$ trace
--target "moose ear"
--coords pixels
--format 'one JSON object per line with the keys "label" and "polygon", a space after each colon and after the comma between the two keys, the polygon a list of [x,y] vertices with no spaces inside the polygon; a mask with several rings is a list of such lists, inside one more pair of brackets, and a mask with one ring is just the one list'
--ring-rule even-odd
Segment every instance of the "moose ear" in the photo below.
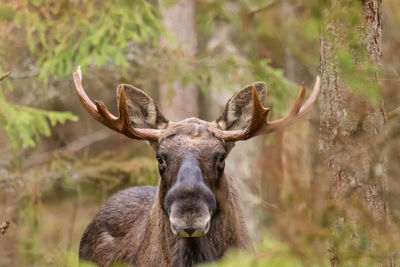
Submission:
{"label": "moose ear", "polygon": [[237,92],[229,99],[221,116],[215,121],[219,129],[224,130],[242,130],[246,128],[250,121],[252,109],[252,86],[255,86],[261,103],[264,104],[265,102],[267,91],[266,84],[262,82],[257,82],[253,84],[248,85]]}
{"label": "moose ear", "polygon": [[157,106],[152,98],[143,91],[130,85],[124,84],[120,84],[117,89],[117,97],[119,103],[119,98],[120,92],[122,87],[124,87],[126,95],[126,102],[128,109],[128,111],[132,126],[136,128],[142,128],[165,129],[168,124],[168,120],[162,115]]}

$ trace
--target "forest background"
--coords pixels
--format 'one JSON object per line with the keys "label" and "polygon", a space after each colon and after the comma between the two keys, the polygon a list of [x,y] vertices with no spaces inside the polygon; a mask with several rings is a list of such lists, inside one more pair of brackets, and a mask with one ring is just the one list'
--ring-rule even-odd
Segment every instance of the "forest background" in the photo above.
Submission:
{"label": "forest background", "polygon": [[236,176],[243,189],[242,196],[248,225],[257,251],[256,255],[233,251],[216,266],[393,266],[398,261],[400,216],[400,126],[400,2],[396,0],[377,1],[311,0],[251,0],[229,1],[203,0],[160,1],[38,0],[0,0],[0,143],[0,226],[4,227],[0,239],[0,266],[77,266],[79,241],[84,229],[106,198],[120,189],[135,185],[157,184],[157,163],[149,145],[118,135],[92,119],[82,107],[74,91],[72,76],[78,65],[82,66],[84,85],[92,99],[100,99],[116,114],[115,89],[119,83],[128,83],[143,89],[156,99],[163,113],[173,120],[194,116],[211,121],[217,118],[226,102],[235,91],[255,81],[265,81],[268,87],[267,107],[272,107],[272,118],[282,117],[294,99],[302,82],[311,87],[317,75],[322,75],[322,90],[319,102],[304,121],[284,131],[237,144],[227,161],[227,169]]}

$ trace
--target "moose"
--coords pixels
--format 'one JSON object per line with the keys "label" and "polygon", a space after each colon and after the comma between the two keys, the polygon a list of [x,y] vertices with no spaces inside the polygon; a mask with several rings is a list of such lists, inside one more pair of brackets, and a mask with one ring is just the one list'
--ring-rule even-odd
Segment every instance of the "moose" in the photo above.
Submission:
{"label": "moose", "polygon": [[246,225],[240,200],[238,187],[233,177],[228,176],[225,171],[225,160],[236,142],[249,139],[253,137],[281,130],[297,121],[309,112],[319,93],[320,81],[318,76],[309,98],[305,101],[305,86],[301,87],[299,94],[287,115],[282,119],[267,121],[269,109],[264,107],[266,95],[266,85],[262,82],[257,82],[247,86],[237,92],[229,99],[221,116],[211,123],[197,118],[189,118],[176,122],[169,121],[163,116],[152,98],[143,91],[130,85],[123,84],[118,86],[117,95],[119,117],[112,115],[101,101],[92,102],[83,89],[81,71],[79,67],[73,75],[77,93],[82,104],[93,118],[110,128],[133,139],[148,141],[154,150],[158,162],[159,178],[157,186],[136,186],[117,192],[108,199],[87,227],[81,239],[79,253],[81,259],[94,262],[101,266],[107,266],[114,263],[126,263],[133,266],[191,266],[220,259],[230,248],[253,249]]}

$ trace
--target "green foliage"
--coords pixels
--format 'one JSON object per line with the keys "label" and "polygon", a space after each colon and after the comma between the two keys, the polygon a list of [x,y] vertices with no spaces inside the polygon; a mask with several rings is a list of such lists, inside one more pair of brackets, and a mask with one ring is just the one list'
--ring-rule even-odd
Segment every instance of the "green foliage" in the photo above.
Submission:
{"label": "green foliage", "polygon": [[299,92],[300,86],[292,82],[285,77],[283,70],[271,67],[269,60],[265,59],[266,60],[259,60],[255,66],[255,70],[254,71],[256,80],[263,81],[265,78],[268,88],[268,96],[267,100],[268,106],[274,108],[274,115],[281,117],[281,115],[287,112],[287,100],[290,100],[289,104],[292,104],[295,99],[296,94]]}
{"label": "green foliage", "polygon": [[[62,78],[72,73],[77,65],[84,67],[90,65],[102,66],[111,61],[116,65],[128,68],[127,50],[129,44],[133,42],[135,46],[147,43],[156,45],[163,28],[160,22],[158,9],[143,0],[127,1],[101,1],[95,0],[85,1],[84,5],[80,2],[68,0],[56,1],[34,0],[36,1],[10,1],[0,8],[0,21],[5,22],[5,25],[11,27],[16,23],[21,26],[26,34],[27,45],[33,55],[39,76],[45,83],[51,78]],[[68,112],[47,111],[6,102],[0,87],[0,124],[5,130],[12,147],[16,151],[22,148],[33,147],[42,135],[50,136],[50,126],[70,120],[76,121],[77,117]],[[8,46],[12,37],[2,40],[4,48]],[[0,54],[0,58],[5,58],[7,54]],[[8,82],[7,87],[13,88]]]}
{"label": "green foliage", "polygon": [[0,124],[4,129],[14,151],[19,151],[21,148],[34,147],[41,135],[50,136],[51,133],[50,126],[54,126],[58,123],[62,124],[69,120],[76,121],[78,118],[69,112],[49,111],[28,107],[7,102],[2,92],[2,88],[0,86]]}
{"label": "green foliage", "polygon": [[320,36],[320,32],[321,22],[318,18],[312,17],[308,19],[306,19],[303,23],[304,27],[303,28],[302,33],[307,40],[308,41],[319,41]]}
{"label": "green foliage", "polygon": [[[54,157],[58,159],[52,162],[51,166],[34,172],[27,172],[22,174],[18,183],[20,186],[13,192],[5,192],[5,198],[14,199],[17,194],[17,209],[11,223],[10,229],[4,237],[15,238],[17,247],[18,259],[22,266],[63,266],[67,267],[84,266],[94,266],[93,264],[79,260],[78,248],[80,238],[84,229],[106,197],[119,190],[134,185],[157,184],[157,164],[153,158],[139,157],[132,158],[129,154],[118,151],[104,155],[99,155],[88,159],[73,157],[69,159]],[[0,187],[0,192],[4,189]]]}
{"label": "green foliage", "polygon": [[[224,1],[207,1],[197,3],[196,21],[200,39],[199,44],[209,43],[211,39],[217,39],[220,44],[211,49],[206,46],[200,46],[196,62],[189,60],[189,62],[169,60],[167,66],[163,67],[164,76],[171,80],[171,90],[173,85],[172,81],[179,78],[186,82],[194,82],[205,94],[210,90],[217,90],[228,89],[236,92],[242,87],[255,81],[261,81],[266,82],[268,89],[268,96],[267,105],[274,110],[273,116],[280,116],[288,110],[286,100],[292,98],[298,91],[300,87],[286,78],[283,70],[278,67],[274,66],[274,62],[267,57],[261,56],[264,46],[260,44],[266,36],[265,30],[269,29],[269,25],[261,22],[263,16],[256,16],[252,18],[246,18],[251,10],[267,10],[273,1],[243,0],[238,2]],[[219,31],[228,28],[227,40],[219,40],[217,36]]]}
{"label": "green foliage", "polygon": [[[376,78],[377,74],[381,71],[380,67],[375,64],[364,58],[362,64],[356,62],[355,56],[348,51],[343,49],[340,49],[337,54],[338,56],[338,63],[341,70],[342,78],[348,85],[351,90],[358,93],[363,94],[369,97],[373,102],[377,103],[380,98],[379,87],[378,82]],[[367,57],[364,54],[363,57]]]}
{"label": "green foliage", "polygon": [[[262,243],[257,246],[256,250],[256,254],[251,253],[242,251],[233,251],[228,254],[225,258],[218,262],[205,265],[203,266],[214,267],[227,267],[242,266],[265,267],[300,267],[305,265],[295,253],[284,243],[269,237],[265,236]],[[316,264],[309,263],[305,266],[330,266],[327,258],[325,262]]]}
{"label": "green foliage", "polygon": [[4,128],[11,144],[14,150],[17,150],[21,148],[34,147],[41,135],[47,136],[51,135],[50,126],[54,126],[58,123],[64,124],[68,120],[77,121],[77,117],[70,112],[65,112],[49,111],[8,103],[1,99],[0,102],[0,123]]}
{"label": "green foliage", "polygon": [[93,263],[85,261],[79,259],[79,254],[74,251],[68,250],[64,252],[63,252],[56,264],[56,266],[65,267],[77,267],[75,266],[84,267],[96,267],[97,265]]}
{"label": "green foliage", "polygon": [[[367,36],[366,32],[370,26],[364,26],[360,16],[361,2],[357,1],[348,1],[342,0],[342,4],[332,5],[329,18],[324,23],[332,26],[326,26],[328,29],[324,35],[325,38],[335,44],[333,48],[340,71],[340,76],[347,86],[350,91],[367,96],[372,102],[377,103],[380,98],[379,84],[377,78],[380,75],[382,67],[373,62],[365,44]],[[329,69],[327,71],[338,71]]]}
{"label": "green foliage", "polygon": [[[51,77],[65,77],[73,72],[77,65],[85,66],[92,65],[102,66],[111,60],[115,64],[125,68],[129,66],[126,56],[128,45],[131,41],[137,45],[145,43],[157,44],[158,36],[163,29],[159,20],[159,11],[144,0],[124,1],[104,1],[92,0],[83,2],[68,0],[57,1],[38,0],[34,1],[24,1],[15,7],[15,19],[24,26],[30,51],[36,56],[36,63],[39,68],[39,76],[46,81]],[[7,19],[6,15],[0,18]]]}
{"label": "green foliage", "polygon": [[[212,90],[228,89],[234,91],[254,81],[265,81],[268,87],[268,107],[273,107],[272,117],[279,117],[287,111],[287,100],[292,101],[300,86],[285,78],[287,50],[296,64],[297,78],[310,80],[316,75],[319,64],[319,37],[326,18],[326,9],[332,2],[328,0],[294,1],[289,4],[295,11],[292,17],[282,16],[282,1],[247,0],[233,1],[196,1],[196,16],[199,44],[197,57],[184,60],[170,51],[157,51],[153,49],[157,44],[159,35],[165,33],[160,21],[160,11],[145,0],[102,1],[98,0],[78,1],[71,0],[51,1],[40,0],[30,1],[12,0],[0,7],[0,22],[13,27],[18,24],[20,33],[26,34],[26,41],[18,37],[7,44],[29,47],[34,67],[44,81],[69,76],[77,65],[107,67],[110,63],[140,74],[134,75],[137,85],[146,83],[153,85],[160,81],[171,84],[178,79],[185,83],[194,82],[205,94]],[[31,194],[24,208],[17,214],[18,256],[22,264],[31,266],[93,266],[79,261],[77,251],[81,233],[105,198],[113,192],[131,185],[157,184],[157,167],[153,158],[131,157],[138,154],[137,149],[122,158],[121,147],[116,153],[108,151],[103,154],[88,153],[82,158],[77,159],[76,155],[55,156],[50,166],[24,174],[14,173],[0,183],[6,190],[12,182],[25,189],[8,197],[21,199],[20,195]],[[314,196],[310,190],[296,197],[292,191],[303,193],[295,185],[298,181],[289,175],[279,194],[278,208],[272,212],[264,210],[258,213],[268,214],[275,222],[264,226],[274,232],[274,237],[266,234],[254,253],[232,251],[221,261],[207,266],[329,266],[328,250],[332,250],[342,261],[343,266],[377,266],[379,253],[375,255],[368,250],[371,243],[384,252],[398,249],[385,239],[385,234],[379,240],[362,227],[342,224],[331,226],[337,216],[338,210],[317,212],[311,204],[327,210],[329,205],[323,201],[330,196]],[[343,4],[356,4],[343,14],[340,4],[333,18],[345,25],[345,40],[336,53],[343,80],[354,90],[378,98],[378,85],[373,77],[379,70],[376,66],[368,63],[357,33],[359,21],[359,1],[342,1]],[[2,82],[3,90],[0,89],[0,126],[5,129],[13,148],[17,150],[35,145],[41,136],[48,136],[52,125],[78,119],[70,113],[46,111],[7,102],[4,95],[12,85],[8,80]],[[206,45],[221,32],[221,26],[228,27],[228,33],[217,47],[211,49]],[[302,149],[294,155],[284,156],[285,166],[307,156]],[[285,133],[290,150],[297,150],[298,136],[288,138]],[[306,183],[307,175],[293,165],[294,172],[302,174],[299,184]],[[75,201],[79,211],[76,221],[72,209],[71,201]],[[399,23],[398,8],[391,8],[396,15],[390,16]],[[2,44],[14,37],[10,34],[1,40]],[[0,59],[7,56],[7,49],[2,49]],[[174,4],[176,0],[163,1],[166,6]],[[318,171],[318,177],[326,177],[325,173]],[[285,175],[290,174],[290,166],[285,169]],[[312,203],[303,203],[309,196]],[[271,183],[272,193],[277,181]],[[322,187],[313,181],[313,187]]]}
{"label": "green foliage", "polygon": [[22,217],[21,224],[23,225],[27,224],[31,226],[30,229],[29,236],[23,240],[19,245],[18,251],[21,257],[21,259],[24,265],[34,265],[34,263],[43,260],[43,256],[40,250],[39,242],[38,237],[40,225],[39,221],[40,215],[38,210],[29,203],[24,203],[24,205],[20,212],[23,216]]}
{"label": "green foliage", "polygon": [[177,0],[163,0],[165,1],[161,1],[160,4],[163,8],[167,8],[177,3],[179,1]]}
{"label": "green foliage", "polygon": [[267,103],[268,107],[273,107],[274,112],[272,116],[279,116],[287,111],[286,99],[293,100],[300,87],[286,78],[282,70],[272,67],[269,59],[257,58],[246,58],[236,55],[222,53],[214,56],[206,56],[198,60],[194,66],[192,61],[188,61],[182,60],[168,64],[162,68],[162,76],[165,76],[165,83],[169,83],[171,92],[173,89],[173,82],[179,78],[183,83],[187,83],[191,82],[196,84],[205,95],[211,90],[218,90],[227,89],[233,92],[237,91],[242,87],[256,81],[262,81],[266,83],[268,88],[268,98]]}
{"label": "green foliage", "polygon": [[[316,267],[331,266],[328,255],[328,253],[319,254],[317,251],[311,252],[307,256],[299,254],[289,244],[277,240],[265,234],[262,242],[257,245],[255,253],[240,251],[231,251],[220,261],[203,265],[209,267],[229,267],[242,266],[265,267],[297,267],[305,266]],[[353,233],[355,232],[349,229],[346,230],[342,229],[341,230],[335,229],[338,231],[333,238],[334,245],[340,248],[340,254],[343,260],[340,263],[341,266],[377,266],[381,264],[379,257],[375,258],[368,256],[370,252],[366,244],[367,240],[366,233],[356,232],[364,235],[352,243],[348,241]],[[305,243],[302,248],[307,248],[309,244]]]}

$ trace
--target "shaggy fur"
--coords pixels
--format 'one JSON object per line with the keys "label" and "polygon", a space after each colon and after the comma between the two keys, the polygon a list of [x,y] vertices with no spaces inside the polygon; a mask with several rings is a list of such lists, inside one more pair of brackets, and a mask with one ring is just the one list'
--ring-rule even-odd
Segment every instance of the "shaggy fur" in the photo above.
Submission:
{"label": "shaggy fur", "polygon": [[[151,143],[157,154],[159,161],[160,177],[157,187],[145,186],[128,188],[117,193],[109,198],[87,227],[81,240],[79,254],[80,258],[105,266],[118,262],[129,263],[134,266],[190,266],[219,259],[232,247],[248,249],[253,249],[245,224],[237,186],[232,177],[228,177],[224,170],[224,161],[234,144],[224,141],[211,130],[216,127],[223,129],[236,129],[245,127],[251,116],[251,86],[245,87],[229,100],[224,112],[217,121],[210,123],[195,118],[191,118],[178,122],[169,122],[162,116],[154,102],[148,95],[134,87],[126,86],[130,116],[133,124],[137,127],[166,128],[157,144]],[[197,201],[208,204],[211,218],[209,231],[203,236],[192,238],[182,238],[172,232],[169,216],[169,197],[178,202],[179,206],[185,206],[189,202],[196,206]],[[190,170],[180,172],[183,162],[190,162],[196,170],[200,170],[201,174],[197,172],[194,180]],[[262,99],[265,97],[265,85],[257,82],[256,86]],[[184,208],[177,213],[186,217]],[[205,189],[202,194],[199,188]]]}
{"label": "shaggy fur", "polygon": [[[196,238],[182,238],[172,234],[169,218],[163,206],[165,196],[175,180],[171,177],[172,184],[167,186],[168,177],[161,178],[157,187],[146,186],[129,188],[121,191],[109,198],[87,228],[82,238],[80,248],[80,258],[95,262],[101,266],[106,266],[114,262],[128,262],[135,266],[190,266],[200,263],[217,260],[223,256],[230,247],[247,248],[252,248],[244,221],[242,209],[236,184],[233,179],[224,173],[217,179],[213,178],[210,166],[203,166],[204,179],[214,194],[217,202],[217,209],[211,220],[210,231],[204,236]],[[167,146],[178,154],[183,155],[187,153],[194,154],[201,159],[207,155],[212,147],[218,147],[219,139],[207,139],[214,135],[207,131],[201,125],[197,124],[191,127],[186,125],[184,130],[178,127],[165,138],[168,144],[162,141],[160,146]],[[189,140],[200,131],[204,131],[203,138],[197,137],[195,144]],[[170,164],[179,166],[180,159],[177,155]],[[177,147],[186,144],[182,150]],[[191,135],[187,128],[192,128]],[[204,152],[199,146],[203,148],[207,144]],[[194,150],[202,152],[198,154]],[[183,132],[186,134],[176,135]],[[175,172],[172,167],[171,173]]]}

